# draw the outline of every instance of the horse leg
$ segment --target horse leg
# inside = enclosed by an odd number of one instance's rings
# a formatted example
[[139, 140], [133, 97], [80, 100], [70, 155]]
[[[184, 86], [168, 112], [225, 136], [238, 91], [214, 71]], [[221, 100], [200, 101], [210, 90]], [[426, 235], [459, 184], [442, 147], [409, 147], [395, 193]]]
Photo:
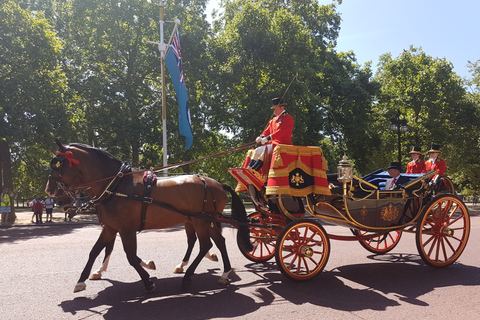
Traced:
[[218, 281], [218, 284], [224, 285], [228, 285], [230, 282], [229, 275], [233, 270], [230, 263], [226, 248], [225, 239], [221, 233], [221, 226], [218, 222], [217, 225], [209, 229], [210, 233], [210, 236], [214, 241], [221, 254], [224, 266], [224, 272]]
[[[112, 239], [111, 243], [108, 243], [105, 248], [105, 257], [102, 263], [102, 266], [90, 275], [89, 279], [92, 280], [98, 280], [102, 278], [102, 274], [107, 271], [108, 266], [111, 255], [111, 253], [113, 250], [114, 244], [114, 240], [116, 239]], [[141, 260], [140, 265], [145, 268], [152, 270], [156, 270], [156, 266], [154, 262], [150, 260], [146, 261], [145, 260]]]
[[190, 281], [190, 278], [193, 274], [195, 270], [200, 262], [210, 249], [212, 247], [212, 243], [210, 239], [208, 228], [209, 224], [202, 228], [195, 228], [200, 244], [200, 248], [199, 253], [187, 270], [184, 276], [183, 281]]
[[146, 292], [149, 293], [153, 292], [155, 289], [155, 283], [150, 280], [148, 272], [141, 266], [141, 259], [137, 255], [137, 245], [136, 230], [127, 230], [129, 231], [120, 232], [120, 235], [126, 256], [129, 263], [137, 272], [140, 276], [144, 284]]
[[[197, 238], [195, 230], [191, 221], [189, 220], [184, 223], [187, 239], [187, 243], [188, 245], [186, 253], [181, 263], [176, 266], [174, 270], [174, 273], [183, 273], [184, 271], [184, 267], [188, 265], [189, 260]], [[216, 254], [210, 254], [210, 252], [207, 252], [205, 256], [208, 259], [212, 261], [218, 261], [218, 258]]]
[[187, 234], [187, 250], [183, 259], [181, 263], [175, 267], [174, 272], [175, 273], [183, 273], [184, 271], [184, 267], [189, 264], [188, 263], [194, 246], [197, 239], [196, 233], [192, 223], [190, 219], [184, 222], [186, 236]]
[[107, 271], [108, 265], [110, 259], [111, 253], [113, 250], [115, 239], [114, 237], [111, 242], [107, 243], [105, 247], [105, 256], [101, 267], [91, 274], [89, 278], [91, 280], [98, 280], [102, 278], [102, 273]]
[[95, 260], [101, 252], [106, 246], [114, 241], [116, 235], [116, 231], [108, 227], [104, 226], [101, 232], [99, 237], [91, 250], [89, 254], [89, 258], [74, 289], [74, 293], [85, 290], [86, 286], [85, 282], [88, 277], [93, 265]]

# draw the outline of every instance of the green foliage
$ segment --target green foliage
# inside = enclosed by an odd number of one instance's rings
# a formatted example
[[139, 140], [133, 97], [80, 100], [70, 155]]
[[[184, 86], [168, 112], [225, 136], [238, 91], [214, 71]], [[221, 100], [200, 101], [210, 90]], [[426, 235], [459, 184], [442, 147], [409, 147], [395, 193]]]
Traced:
[[[465, 173], [471, 173], [475, 172], [474, 164], [478, 158], [478, 141], [479, 133], [478, 128], [479, 118], [478, 107], [468, 99], [462, 80], [452, 71], [453, 66], [444, 59], [434, 58], [424, 53], [421, 49], [411, 47], [394, 60], [389, 53], [384, 55], [380, 59], [379, 67], [375, 80], [381, 84], [381, 91], [376, 108], [378, 130], [389, 127], [389, 118], [395, 118], [398, 111], [407, 120], [409, 129], [403, 139], [402, 149], [406, 155], [411, 146], [421, 146], [425, 151], [429, 149], [432, 143], [442, 145], [443, 156], [447, 161], [448, 166], [447, 175], [452, 176], [456, 185], [470, 184], [470, 180]], [[384, 133], [382, 148], [392, 150], [391, 159], [394, 159], [395, 141], [396, 135]], [[409, 161], [406, 157], [403, 164]]]
[[[432, 143], [441, 144], [449, 167], [447, 172], [459, 187], [480, 188], [478, 175], [480, 78], [479, 61], [469, 64], [474, 78], [469, 82], [470, 92], [465, 91], [465, 83], [452, 70], [452, 65], [447, 60], [430, 57], [419, 48], [410, 48], [395, 59], [388, 53], [381, 57], [377, 73], [373, 78], [370, 64], [359, 65], [353, 52], [337, 52], [335, 48], [341, 21], [337, 8], [341, 1], [322, 4], [315, 0], [221, 0], [222, 11], [210, 27], [205, 14], [206, 0], [177, 0], [166, 2], [165, 21], [179, 20], [184, 72], [190, 102], [194, 142], [192, 148], [185, 152], [185, 139], [178, 134], [178, 106], [170, 78], [166, 77], [166, 118], [168, 137], [168, 163], [173, 164], [213, 155], [254, 140], [263, 130], [271, 114], [271, 98], [285, 95], [287, 110], [295, 119], [293, 144], [321, 146], [329, 164], [329, 172], [335, 172], [338, 161], [345, 154], [352, 160], [358, 176], [383, 167], [396, 158], [396, 134], [389, 130], [390, 120], [399, 112], [408, 121], [409, 131], [401, 137], [405, 166], [411, 145], [420, 145], [425, 151]], [[27, 196], [42, 192], [48, 171], [48, 163], [54, 151], [53, 137], [59, 137], [64, 142], [82, 142], [104, 148], [117, 157], [141, 168], [162, 167], [161, 63], [157, 47], [146, 41], [159, 41], [158, 2], [145, 0], [20, 0], [0, 2], [0, 137], [5, 137], [11, 146], [17, 190]], [[201, 173], [232, 185], [237, 184], [226, 170], [243, 162], [245, 150], [168, 170], [172, 173], [194, 172]], [[174, 24], [166, 22], [164, 38], [168, 40]]]
[[61, 55], [61, 44], [47, 22], [39, 13], [37, 17], [10, 0], [0, 5], [0, 28], [1, 32], [0, 51], [0, 137], [5, 138], [10, 145], [13, 161], [12, 167], [16, 189], [14, 193], [25, 192], [38, 192], [44, 189], [46, 178], [49, 174], [44, 165], [46, 153], [51, 154], [53, 148], [41, 149], [51, 145], [55, 133], [68, 137], [71, 131], [68, 122], [69, 116], [64, 104], [64, 94], [66, 90], [66, 78], [58, 63]]

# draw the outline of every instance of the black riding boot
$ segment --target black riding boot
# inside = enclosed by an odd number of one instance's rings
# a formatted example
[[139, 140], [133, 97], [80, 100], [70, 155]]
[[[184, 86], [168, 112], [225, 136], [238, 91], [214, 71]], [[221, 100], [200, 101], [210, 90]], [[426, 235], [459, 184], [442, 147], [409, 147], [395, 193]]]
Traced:
[[253, 170], [258, 171], [263, 165], [263, 161], [259, 159], [259, 160], [256, 161], [252, 167]]

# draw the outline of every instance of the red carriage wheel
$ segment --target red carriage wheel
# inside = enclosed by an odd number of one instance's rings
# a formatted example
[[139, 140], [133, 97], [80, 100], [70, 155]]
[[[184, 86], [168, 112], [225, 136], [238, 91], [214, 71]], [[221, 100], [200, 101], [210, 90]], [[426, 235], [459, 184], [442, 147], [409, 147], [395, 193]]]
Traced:
[[[237, 233], [237, 244], [239, 248], [241, 253], [248, 259], [253, 262], [265, 262], [271, 259], [275, 254], [276, 235], [272, 233], [273, 231], [269, 229], [254, 226], [250, 226], [250, 236], [251, 242], [253, 246], [253, 251], [249, 252], [245, 250], [242, 242]], [[261, 225], [263, 221], [260, 213], [254, 212], [248, 216], [249, 223], [254, 224]]]
[[275, 256], [277, 264], [284, 275], [289, 278], [296, 281], [307, 281], [317, 276], [324, 268], [328, 260], [330, 252], [330, 245], [328, 236], [323, 227], [317, 221], [310, 219], [300, 219], [292, 222], [281, 232], [277, 240], [276, 251]]
[[[384, 254], [389, 252], [396, 247], [402, 235], [402, 230], [396, 230], [387, 233], [376, 236], [372, 238], [359, 240], [359, 242], [364, 248], [370, 252], [377, 254]], [[368, 232], [363, 231], [359, 230], [352, 230], [356, 236], [363, 236], [368, 235]]]
[[462, 253], [467, 243], [470, 231], [470, 220], [468, 210], [463, 202], [456, 196], [447, 194], [443, 194], [436, 197], [428, 204], [421, 214], [417, 223], [416, 234], [416, 243], [419, 253], [427, 265], [434, 267], [445, 267], [454, 263]]

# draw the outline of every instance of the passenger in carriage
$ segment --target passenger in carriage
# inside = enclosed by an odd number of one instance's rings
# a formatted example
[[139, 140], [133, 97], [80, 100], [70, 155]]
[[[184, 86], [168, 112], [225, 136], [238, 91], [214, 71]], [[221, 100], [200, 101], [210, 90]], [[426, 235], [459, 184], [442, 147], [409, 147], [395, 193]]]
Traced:
[[432, 144], [431, 148], [428, 152], [430, 158], [425, 164], [425, 166], [426, 172], [435, 170], [441, 175], [445, 175], [447, 167], [446, 161], [438, 157], [441, 152], [439, 147], [441, 146]]
[[390, 162], [390, 164], [387, 170], [391, 178], [387, 180], [386, 181], [385, 186], [385, 190], [395, 190], [400, 188], [400, 184], [403, 183], [402, 178], [400, 174], [402, 170], [401, 163], [399, 162]]
[[286, 103], [283, 98], [274, 98], [272, 101], [272, 108], [274, 113], [274, 117], [269, 122], [262, 134], [256, 139], [256, 143], [262, 145], [256, 149], [248, 167], [250, 167], [254, 170], [258, 171], [263, 165], [272, 152], [274, 147], [279, 144], [293, 145], [291, 138], [294, 125], [294, 120], [292, 116], [285, 112]]
[[419, 147], [414, 146], [410, 152], [408, 153], [411, 155], [412, 161], [410, 161], [407, 165], [406, 173], [408, 174], [410, 173], [412, 174], [425, 173], [425, 163], [423, 160], [423, 153], [421, 152], [421, 148]]

